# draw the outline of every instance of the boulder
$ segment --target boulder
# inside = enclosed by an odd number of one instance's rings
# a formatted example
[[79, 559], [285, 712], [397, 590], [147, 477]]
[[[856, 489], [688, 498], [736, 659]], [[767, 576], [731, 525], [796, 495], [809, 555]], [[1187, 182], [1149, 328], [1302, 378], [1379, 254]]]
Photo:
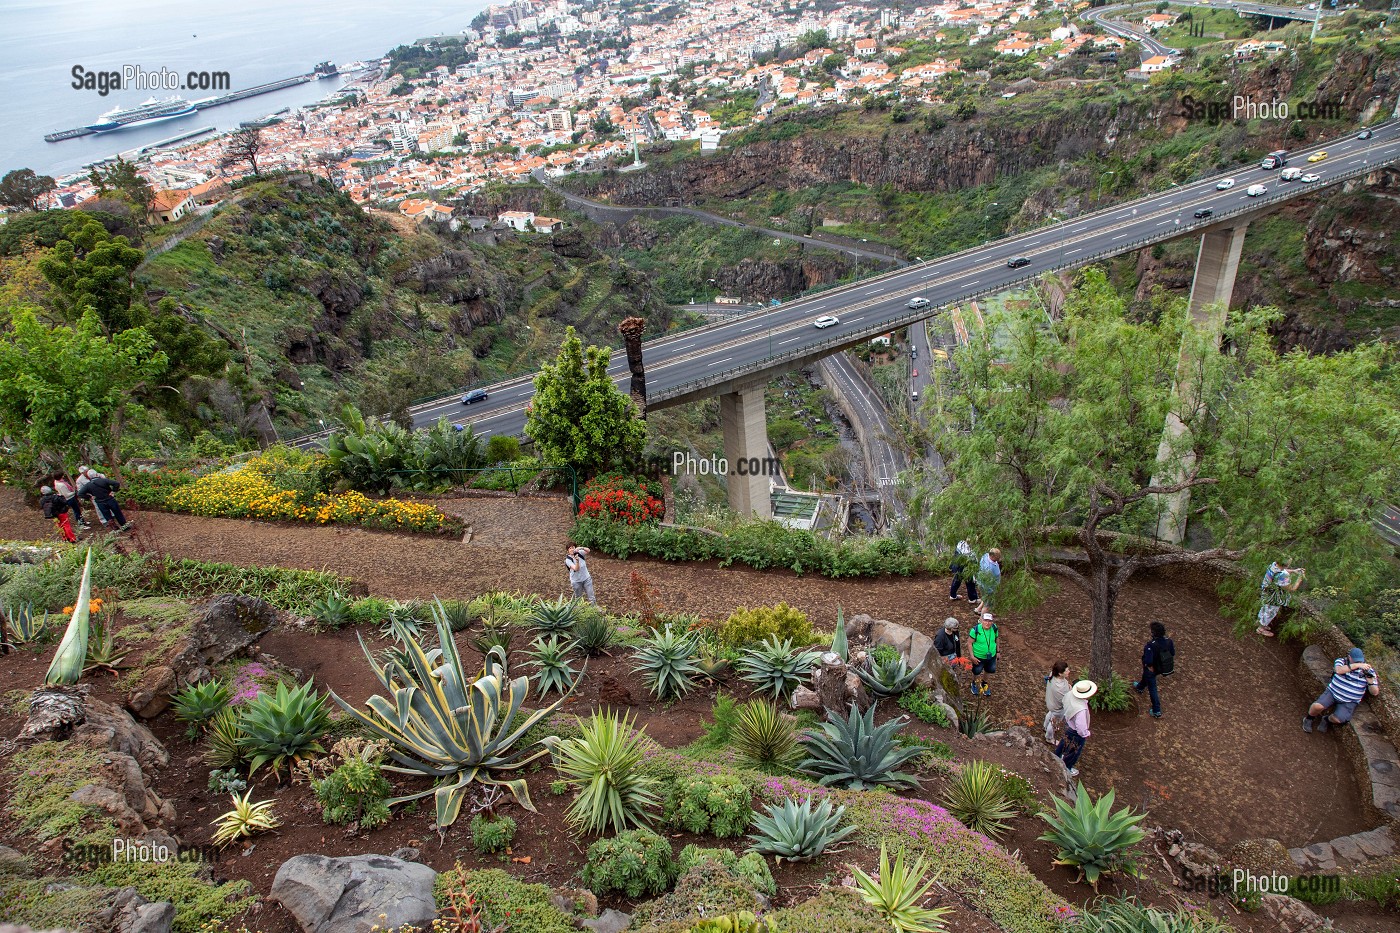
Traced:
[[433, 888], [436, 872], [427, 866], [382, 855], [363, 855], [335, 858], [313, 854], [293, 856], [279, 867], [269, 895], [291, 913], [306, 933], [363, 933], [412, 926], [428, 930], [436, 917]]
[[846, 625], [848, 640], [861, 642], [865, 642], [869, 640], [872, 627], [876, 621], [869, 614], [858, 614], [847, 620]]
[[609, 908], [598, 917], [594, 919], [587, 919], [582, 921], [582, 926], [597, 933], [622, 933], [628, 929], [632, 919], [631, 915]]
[[262, 600], [238, 594], [223, 594], [213, 598], [201, 607], [187, 634], [178, 639], [163, 664], [149, 666], [127, 697], [126, 706], [142, 718], [153, 718], [168, 708], [171, 696], [183, 687], [211, 678], [210, 666], [243, 652], [274, 627], [280, 618], [279, 610]]
[[1291, 896], [1276, 894], [1262, 894], [1258, 914], [1270, 920], [1269, 928], [1277, 933], [1316, 933], [1332, 929], [1331, 921], [1320, 917], [1305, 903]]
[[162, 901], [142, 905], [131, 912], [126, 923], [118, 928], [119, 933], [172, 933], [175, 917], [175, 907], [171, 902]]
[[566, 915], [582, 914], [590, 918], [598, 916], [599, 908], [597, 897], [592, 892], [585, 889], [568, 889], [555, 889], [550, 896], [550, 903]]

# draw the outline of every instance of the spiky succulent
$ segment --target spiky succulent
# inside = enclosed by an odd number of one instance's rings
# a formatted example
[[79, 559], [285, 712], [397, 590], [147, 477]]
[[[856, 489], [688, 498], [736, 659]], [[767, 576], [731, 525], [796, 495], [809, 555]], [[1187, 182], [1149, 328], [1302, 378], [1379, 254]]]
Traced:
[[172, 704], [176, 717], [182, 721], [194, 725], [202, 726], [227, 707], [232, 695], [232, 689], [222, 681], [212, 680], [188, 686], [172, 697]]
[[827, 722], [803, 734], [801, 739], [808, 757], [797, 765], [799, 770], [817, 777], [821, 784], [860, 790], [884, 787], [901, 789], [919, 785], [917, 777], [897, 769], [922, 753], [918, 746], [900, 747], [893, 738], [906, 721], [904, 716], [875, 727], [873, 706], [863, 714], [853, 703], [846, 716], [829, 712]]
[[313, 601], [309, 607], [311, 615], [321, 627], [336, 629], [342, 627], [350, 621], [350, 601], [337, 592], [331, 592], [321, 599]]
[[209, 719], [207, 733], [209, 745], [204, 757], [207, 763], [219, 769], [234, 768], [243, 762], [246, 757], [243, 742], [245, 734], [241, 726], [239, 714], [234, 708], [226, 706]]
[[832, 801], [824, 799], [816, 805], [810, 798], [800, 802], [789, 800], [766, 807], [764, 812], [756, 812], [753, 819], [750, 851], [775, 856], [779, 864], [783, 861], [808, 861], [820, 855], [830, 846], [854, 832], [855, 826], [839, 827], [846, 806], [833, 807]]
[[279, 821], [273, 812], [273, 800], [254, 802], [250, 800], [252, 789], [248, 789], [242, 796], [232, 795], [234, 809], [218, 817], [213, 824], [216, 829], [211, 841], [216, 845], [225, 845], [238, 839], [251, 836], [256, 833], [272, 829], [279, 825]]
[[852, 872], [861, 898], [881, 913], [896, 933], [940, 933], [945, 929], [944, 918], [949, 912], [949, 908], [926, 908], [920, 905], [937, 878], [925, 878], [925, 860], [921, 855], [912, 866], [906, 866], [904, 852], [900, 852], [892, 864], [883, 842], [881, 848], [878, 878], [870, 876], [857, 866], [852, 866]]
[[750, 701], [740, 708], [735, 722], [731, 730], [731, 741], [742, 756], [759, 765], [770, 767], [784, 767], [790, 764], [795, 756], [797, 742], [794, 726], [790, 718], [785, 715], [772, 703], [762, 699]]
[[547, 638], [539, 637], [534, 642], [528, 658], [537, 666], [534, 679], [537, 689], [542, 696], [553, 689], [563, 694], [573, 686], [578, 672], [569, 662], [568, 653], [575, 647], [573, 642], [561, 641], [560, 635], [551, 635]]
[[250, 762], [250, 776], [266, 763], [271, 762], [275, 774], [289, 760], [294, 762], [313, 753], [325, 754], [318, 741], [331, 725], [324, 696], [315, 694], [311, 680], [291, 691], [283, 681], [271, 692], [263, 691], [247, 702], [240, 717], [240, 725], [244, 733], [241, 745]]
[[653, 779], [643, 774], [639, 767], [643, 754], [639, 733], [633, 731], [633, 719], [596, 710], [588, 720], [580, 720], [580, 733], [577, 738], [563, 739], [553, 736], [545, 738], [558, 772], [579, 786], [580, 793], [567, 812], [568, 821], [588, 832], [599, 833], [609, 828], [614, 833], [624, 832], [630, 824], [648, 825], [647, 808], [657, 805]]
[[806, 679], [820, 658], [819, 652], [809, 649], [794, 649], [791, 638], [780, 640], [774, 634], [755, 647], [746, 650], [740, 660], [738, 666], [744, 680], [755, 685], [756, 689], [770, 694], [776, 700], [784, 699], [791, 695], [792, 691]]
[[617, 634], [612, 622], [602, 612], [585, 612], [574, 625], [573, 634], [574, 640], [589, 657], [596, 657], [607, 652], [617, 641]]
[[484, 623], [482, 633], [470, 640], [471, 645], [484, 656], [490, 656], [494, 649], [499, 649], [502, 654], [508, 658], [514, 632], [509, 623], [488, 617]]
[[650, 636], [635, 652], [633, 670], [640, 673], [649, 689], [660, 699], [679, 698], [688, 693], [694, 684], [694, 676], [703, 673], [697, 663], [698, 636], [684, 631], [677, 631], [668, 623], [663, 630], [653, 630]]
[[1007, 823], [1016, 813], [1016, 809], [1007, 797], [1001, 770], [985, 760], [973, 760], [965, 764], [950, 785], [944, 797], [945, 807], [951, 814], [970, 828], [989, 836], [996, 836], [1005, 830]]
[[419, 638], [422, 624], [424, 609], [420, 604], [414, 603], [396, 602], [390, 605], [386, 620], [380, 631], [381, 637], [393, 640], [401, 644]]
[[561, 596], [557, 599], [543, 601], [535, 606], [528, 619], [528, 623], [545, 633], [565, 633], [572, 628], [580, 616], [580, 605], [578, 600]]
[[920, 668], [911, 669], [902, 654], [897, 653], [893, 656], [878, 660], [873, 655], [868, 657], [866, 665], [854, 667], [855, 672], [870, 693], [880, 698], [896, 696], [908, 689], [914, 684]]
[[88, 654], [88, 642], [90, 627], [91, 593], [91, 574], [92, 552], [90, 547], [86, 554], [78, 596], [75, 602], [73, 612], [63, 638], [45, 675], [44, 685], [69, 685], [77, 683], [81, 677]]
[[1073, 805], [1058, 797], [1053, 799], [1055, 814], [1042, 813], [1041, 817], [1049, 824], [1049, 830], [1038, 839], [1056, 844], [1060, 851], [1055, 863], [1077, 868], [1083, 878], [1096, 887], [1102, 875], [1115, 871], [1133, 875], [1137, 873], [1135, 864], [1125, 851], [1145, 838], [1145, 832], [1137, 825], [1146, 817], [1126, 807], [1114, 812], [1115, 792], [1111, 789], [1096, 801], [1092, 800], [1084, 786], [1079, 783]]
[[126, 655], [117, 653], [113, 638], [112, 624], [114, 620], [109, 616], [98, 616], [91, 624], [91, 637], [88, 643], [84, 673], [92, 671], [107, 671], [115, 676], [122, 667], [122, 662]]
[[18, 607], [5, 609], [6, 627], [9, 633], [7, 640], [14, 645], [21, 645], [36, 641], [45, 634], [50, 616], [46, 611], [40, 616], [35, 614], [32, 603], [27, 603]]

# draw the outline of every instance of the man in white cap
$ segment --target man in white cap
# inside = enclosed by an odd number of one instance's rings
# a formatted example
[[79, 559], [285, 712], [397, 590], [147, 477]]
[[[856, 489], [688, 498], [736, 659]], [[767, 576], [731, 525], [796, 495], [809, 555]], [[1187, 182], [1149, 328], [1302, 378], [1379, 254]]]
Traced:
[[[989, 696], [991, 692], [987, 676], [996, 673], [998, 649], [998, 631], [992, 612], [983, 612], [978, 625], [974, 626], [969, 634], [973, 681], [972, 686], [973, 695]], [[981, 677], [980, 686], [976, 680]]]
[[87, 466], [83, 465], [78, 467], [76, 478], [76, 497], [80, 499], [87, 498], [93, 501], [94, 509], [102, 525], [108, 524], [108, 517], [101, 508], [97, 506], [95, 501], [89, 493], [87, 488], [93, 480], [102, 475], [97, 473]]
[[1086, 741], [1090, 736], [1090, 712], [1088, 706], [1088, 699], [1097, 693], [1097, 683], [1087, 679], [1076, 682], [1066, 694], [1064, 700], [1065, 736], [1055, 748], [1055, 753], [1065, 765], [1071, 778], [1080, 775], [1076, 765], [1083, 751]]

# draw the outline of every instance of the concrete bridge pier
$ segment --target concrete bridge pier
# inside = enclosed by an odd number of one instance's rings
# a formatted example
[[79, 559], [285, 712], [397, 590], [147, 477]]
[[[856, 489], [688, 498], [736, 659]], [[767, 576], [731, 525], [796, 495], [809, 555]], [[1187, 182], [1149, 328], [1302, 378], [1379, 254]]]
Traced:
[[[1223, 329], [1232, 295], [1249, 220], [1243, 220], [1209, 229], [1201, 237], [1196, 268], [1189, 300], [1189, 311], [1193, 325], [1215, 335], [1217, 342]], [[1174, 411], [1168, 413], [1158, 453], [1158, 471], [1153, 484], [1167, 485], [1181, 481], [1194, 467], [1195, 457], [1189, 450], [1179, 456], [1172, 454], [1190, 441], [1185, 436], [1189, 430]], [[1179, 545], [1184, 542], [1191, 496], [1189, 490], [1162, 497], [1162, 510], [1158, 517], [1157, 537], [1162, 541]], [[1189, 401], [1194, 395], [1183, 358], [1177, 374], [1177, 397]]]
[[725, 456], [728, 466], [728, 473], [726, 478], [729, 506], [736, 514], [772, 518], [772, 513], [769, 478], [761, 466], [770, 455], [766, 429], [765, 383], [759, 383], [720, 394], [720, 410]]

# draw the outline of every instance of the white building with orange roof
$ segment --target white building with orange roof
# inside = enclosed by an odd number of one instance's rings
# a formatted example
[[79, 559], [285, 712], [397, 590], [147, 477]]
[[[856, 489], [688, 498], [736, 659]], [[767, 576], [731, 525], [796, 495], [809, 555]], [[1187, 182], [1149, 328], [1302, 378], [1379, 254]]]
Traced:
[[854, 47], [854, 52], [857, 57], [862, 58], [872, 58], [878, 53], [878, 44], [875, 39], [869, 38], [863, 38], [855, 40]]

